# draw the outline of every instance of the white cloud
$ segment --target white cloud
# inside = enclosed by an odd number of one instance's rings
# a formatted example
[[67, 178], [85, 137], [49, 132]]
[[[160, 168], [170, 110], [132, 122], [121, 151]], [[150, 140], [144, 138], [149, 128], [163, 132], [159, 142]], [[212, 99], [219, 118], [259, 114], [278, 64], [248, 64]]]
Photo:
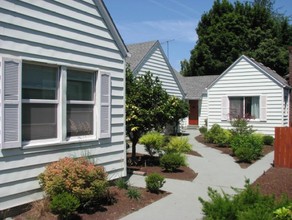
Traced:
[[172, 40], [184, 42], [191, 42], [195, 43], [197, 39], [197, 35], [196, 34], [195, 29], [197, 25], [197, 21], [181, 20], [160, 20], [158, 21], [153, 21], [133, 22], [125, 24], [117, 24], [119, 30], [126, 43], [143, 42], [143, 41], [156, 40], [164, 41], [168, 40]]

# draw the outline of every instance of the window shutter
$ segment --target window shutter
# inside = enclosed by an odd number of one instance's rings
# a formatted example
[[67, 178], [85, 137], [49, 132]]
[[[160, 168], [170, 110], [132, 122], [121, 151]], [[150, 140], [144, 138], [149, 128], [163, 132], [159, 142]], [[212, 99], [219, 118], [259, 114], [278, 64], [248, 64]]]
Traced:
[[1, 130], [1, 145], [3, 149], [17, 148], [21, 147], [21, 61], [12, 59], [2, 58], [4, 59], [0, 59], [2, 64], [0, 73], [1, 77]]
[[109, 138], [111, 134], [111, 116], [111, 104], [111, 78], [109, 73], [105, 72], [100, 72], [100, 99], [100, 128], [99, 130], [100, 134], [100, 138]]
[[260, 120], [262, 121], [266, 121], [267, 119], [267, 97], [263, 95], [260, 98]]
[[221, 120], [225, 120], [224, 121], [228, 120], [229, 116], [229, 101], [228, 96], [223, 96], [221, 99]]

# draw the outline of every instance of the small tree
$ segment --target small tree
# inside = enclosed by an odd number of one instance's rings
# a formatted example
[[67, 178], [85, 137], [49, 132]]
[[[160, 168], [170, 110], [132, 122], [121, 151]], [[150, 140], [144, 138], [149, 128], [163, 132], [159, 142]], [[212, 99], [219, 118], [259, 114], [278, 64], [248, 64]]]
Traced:
[[177, 131], [179, 124], [179, 120], [188, 116], [189, 111], [189, 107], [188, 103], [184, 100], [178, 98], [174, 96], [170, 96], [169, 100], [168, 98], [168, 104], [167, 102], [168, 108], [167, 106], [168, 111], [166, 112], [168, 116], [168, 121], [170, 124], [174, 124], [175, 128], [174, 133], [177, 134], [178, 130]]
[[126, 132], [128, 136], [132, 143], [132, 158], [136, 158], [136, 145], [142, 135], [150, 131], [156, 130], [160, 132], [169, 120], [169, 115], [165, 114], [168, 110], [168, 104], [169, 96], [165, 90], [162, 87], [161, 83], [157, 77], [155, 79], [150, 72], [145, 73], [145, 75], [134, 77], [128, 65], [126, 72]]

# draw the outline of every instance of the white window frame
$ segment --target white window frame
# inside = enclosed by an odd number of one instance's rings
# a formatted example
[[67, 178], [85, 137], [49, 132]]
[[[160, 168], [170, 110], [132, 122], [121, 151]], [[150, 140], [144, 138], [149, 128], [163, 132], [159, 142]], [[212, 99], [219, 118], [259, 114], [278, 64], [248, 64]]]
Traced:
[[[40, 104], [56, 104], [57, 106], [56, 112], [57, 128], [57, 136], [56, 138], [44, 139], [34, 140], [26, 141], [22, 141], [22, 145], [24, 146], [28, 146], [41, 145], [47, 143], [53, 143], [58, 142], [60, 141], [59, 132], [59, 122], [60, 116], [59, 118], [60, 98], [60, 72], [57, 65], [51, 65], [42, 63], [26, 61], [23, 61], [23, 63], [27, 64], [45, 66], [51, 67], [55, 67], [57, 68], [57, 72], [56, 93], [56, 100], [44, 99], [22, 99], [21, 104], [33, 103]], [[21, 83], [21, 92], [22, 90], [22, 81]], [[21, 123], [21, 128], [22, 126], [22, 121]], [[22, 71], [21, 74], [22, 76]]]
[[[65, 119], [66, 125], [65, 124], [66, 130], [66, 141], [70, 142], [74, 142], [82, 140], [90, 140], [97, 139], [97, 116], [96, 118], [97, 112], [97, 106], [98, 102], [96, 97], [97, 97], [96, 93], [97, 89], [97, 84], [98, 86], [97, 79], [97, 75], [100, 73], [97, 71], [93, 71], [81, 69], [73, 68], [68, 67], [66, 72], [68, 75], [68, 69], [74, 70], [91, 73], [93, 74], [93, 80], [92, 93], [93, 91], [92, 97], [92, 101], [69, 100], [66, 100], [66, 115]], [[67, 137], [67, 105], [69, 104], [76, 104], [93, 105], [93, 133], [90, 135], [84, 135]], [[66, 87], [67, 85], [67, 76], [66, 78]]]
[[[34, 60], [23, 60], [15, 58], [10, 58], [0, 57], [0, 63], [2, 66], [0, 69], [0, 75], [5, 74], [2, 64], [5, 60], [12, 61], [17, 64], [17, 73], [13, 79], [19, 83], [15, 84], [19, 92], [19, 96], [18, 115], [17, 120], [13, 120], [17, 129], [17, 134], [19, 134], [19, 140], [7, 143], [3, 141], [3, 136], [6, 130], [2, 119], [2, 130], [0, 134], [0, 148], [4, 149], [21, 148], [25, 149], [47, 147], [57, 147], [60, 145], [75, 143], [95, 141], [106, 138], [106, 142], [110, 141], [111, 135], [111, 109], [112, 93], [111, 72], [105, 71], [95, 68], [87, 68], [75, 66], [62, 65], [55, 63], [48, 63], [38, 62]], [[86, 103], [93, 104], [93, 135], [75, 136], [67, 138], [67, 93], [66, 95], [67, 87], [67, 68], [80, 70], [86, 72], [92, 72], [94, 75], [93, 101], [86, 101]], [[50, 139], [43, 139], [26, 141], [22, 141], [22, 122], [21, 118], [22, 112], [22, 105], [26, 103], [32, 103], [57, 104], [57, 137]], [[30, 99], [22, 99], [22, 62], [34, 65], [49, 66], [58, 67], [57, 77], [56, 100]], [[2, 104], [2, 108], [0, 108], [0, 115], [4, 113], [4, 107], [3, 97], [1, 97]], [[0, 79], [1, 85], [1, 89], [4, 90], [4, 77]], [[69, 101], [69, 103], [84, 103], [84, 101]], [[105, 110], [102, 114], [101, 108]], [[102, 115], [107, 117], [102, 118]]]
[[[244, 98], [245, 97], [259, 97], [259, 118], [254, 119], [250, 119], [251, 122], [266, 122], [267, 120], [267, 96], [264, 94], [254, 94], [242, 95], [226, 94], [221, 97], [221, 121], [228, 121], [232, 120], [230, 116], [230, 98], [235, 97], [235, 98], [238, 97]], [[243, 107], [245, 108], [245, 104]], [[245, 109], [243, 109], [244, 111], [245, 113]]]
[[[261, 116], [261, 105], [260, 107], [261, 96], [259, 95], [248, 95], [244, 96], [228, 96], [229, 102], [229, 113], [230, 111], [230, 98], [242, 98], [243, 104], [242, 102], [243, 106], [242, 105], [243, 109], [242, 108], [243, 118], [247, 117], [246, 116], [245, 114], [246, 110], [246, 98], [258, 97], [259, 99], [259, 110], [258, 108], [259, 113], [259, 117], [257, 118], [249, 118], [249, 120], [255, 121], [259, 121]], [[232, 120], [231, 115], [229, 116], [230, 120]]]

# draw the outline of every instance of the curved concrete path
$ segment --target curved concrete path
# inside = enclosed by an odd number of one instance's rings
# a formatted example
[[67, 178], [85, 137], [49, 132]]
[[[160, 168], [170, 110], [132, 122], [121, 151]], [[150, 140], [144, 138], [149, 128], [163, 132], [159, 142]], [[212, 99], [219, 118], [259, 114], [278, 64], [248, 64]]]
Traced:
[[[235, 192], [230, 187], [243, 188], [245, 183], [245, 179], [249, 179], [252, 183], [267, 170], [270, 168], [273, 161], [273, 151], [246, 169], [242, 169], [238, 164], [234, 162], [233, 158], [214, 149], [206, 147], [202, 144], [197, 142], [194, 137], [200, 134], [198, 130], [187, 130], [189, 141], [192, 145], [194, 150], [203, 156], [202, 157], [188, 156], [189, 167], [199, 174], [192, 182], [179, 180], [167, 179], [165, 184], [162, 189], [171, 193], [170, 195], [143, 208], [121, 219], [124, 220], [140, 220], [144, 219], [161, 220], [173, 220], [182, 219], [186, 220], [203, 219], [202, 206], [198, 199], [201, 196], [204, 200], [209, 199], [207, 192], [209, 187], [231, 194]], [[132, 186], [145, 187], [145, 177], [136, 175], [132, 175], [129, 181]], [[141, 146], [137, 148], [137, 152], [143, 152], [143, 148]]]

